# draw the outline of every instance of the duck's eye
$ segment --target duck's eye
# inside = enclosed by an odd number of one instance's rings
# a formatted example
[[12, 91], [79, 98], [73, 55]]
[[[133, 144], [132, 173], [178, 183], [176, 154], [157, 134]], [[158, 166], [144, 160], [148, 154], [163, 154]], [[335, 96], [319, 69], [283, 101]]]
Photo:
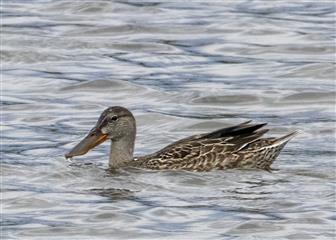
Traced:
[[115, 115], [111, 117], [111, 119], [112, 121], [116, 121], [118, 118], [119, 117]]

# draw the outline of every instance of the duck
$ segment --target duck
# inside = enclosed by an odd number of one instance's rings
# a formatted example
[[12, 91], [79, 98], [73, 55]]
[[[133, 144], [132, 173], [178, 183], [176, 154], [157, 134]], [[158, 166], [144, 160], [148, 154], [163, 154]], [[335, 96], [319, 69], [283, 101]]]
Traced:
[[271, 165], [278, 156], [284, 147], [298, 132], [294, 131], [284, 136], [278, 138], [272, 137], [266, 138], [262, 136], [270, 129], [264, 129], [265, 123], [253, 124], [249, 121], [210, 132], [187, 137], [172, 143], [158, 151], [148, 155], [137, 157], [133, 156], [136, 136], [136, 121], [134, 116], [127, 108], [119, 106], [112, 106], [103, 111], [94, 127], [89, 132], [75, 147], [64, 156], [67, 158], [71, 158], [85, 154], [90, 150], [107, 140], [111, 141], [109, 160], [109, 166], [114, 169], [125, 167], [132, 167], [156, 170], [175, 170], [202, 171], [233, 169], [260, 169], [271, 171]]

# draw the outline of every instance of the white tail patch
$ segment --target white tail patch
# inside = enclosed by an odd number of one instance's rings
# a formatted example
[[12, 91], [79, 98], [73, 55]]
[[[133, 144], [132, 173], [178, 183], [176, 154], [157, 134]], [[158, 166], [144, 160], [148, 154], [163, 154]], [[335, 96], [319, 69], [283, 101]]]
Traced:
[[299, 134], [299, 131], [295, 131], [291, 133], [277, 139], [271, 146], [274, 147], [281, 145], [286, 143], [298, 134]]
[[285, 144], [294, 137], [298, 134], [299, 134], [299, 131], [295, 131], [291, 133], [279, 138], [275, 140], [275, 142], [271, 144], [260, 148], [256, 150], [250, 151], [253, 152], [258, 152], [266, 149], [270, 149], [275, 148], [277, 147]]

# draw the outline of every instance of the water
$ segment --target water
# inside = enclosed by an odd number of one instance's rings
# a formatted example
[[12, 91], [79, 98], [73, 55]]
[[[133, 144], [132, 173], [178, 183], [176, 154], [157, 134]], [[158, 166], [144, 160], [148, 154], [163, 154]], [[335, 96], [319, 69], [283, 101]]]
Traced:
[[[2, 161], [1, 169], [2, 197], [2, 239], [307, 239], [333, 239], [335, 235], [335, 48], [335, 4], [330, 1], [148, 1], [3, 1], [2, 8]], [[270, 136], [278, 136], [298, 129], [302, 133], [289, 143], [273, 166], [279, 170], [274, 172], [233, 170], [202, 173], [167, 171], [124, 170], [112, 173], [107, 170], [108, 144], [104, 144], [85, 156], [68, 161], [62, 156], [79, 141], [94, 124], [102, 110], [111, 105], [121, 105], [130, 108], [136, 116], [138, 127], [136, 155], [148, 154], [180, 138], [252, 119], [256, 122], [269, 122]]]

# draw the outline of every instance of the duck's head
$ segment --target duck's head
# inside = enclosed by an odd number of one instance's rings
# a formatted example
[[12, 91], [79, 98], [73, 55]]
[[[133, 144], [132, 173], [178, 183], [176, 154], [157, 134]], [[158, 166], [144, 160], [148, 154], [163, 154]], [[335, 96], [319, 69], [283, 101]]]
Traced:
[[79, 143], [68, 153], [64, 156], [67, 158], [86, 154], [89, 150], [109, 139], [113, 141], [118, 141], [121, 139], [132, 139], [135, 137], [136, 129], [135, 120], [133, 114], [127, 109], [123, 107], [117, 106], [113, 106], [115, 107], [110, 107], [103, 111], [96, 124], [90, 131], [86, 137]]

